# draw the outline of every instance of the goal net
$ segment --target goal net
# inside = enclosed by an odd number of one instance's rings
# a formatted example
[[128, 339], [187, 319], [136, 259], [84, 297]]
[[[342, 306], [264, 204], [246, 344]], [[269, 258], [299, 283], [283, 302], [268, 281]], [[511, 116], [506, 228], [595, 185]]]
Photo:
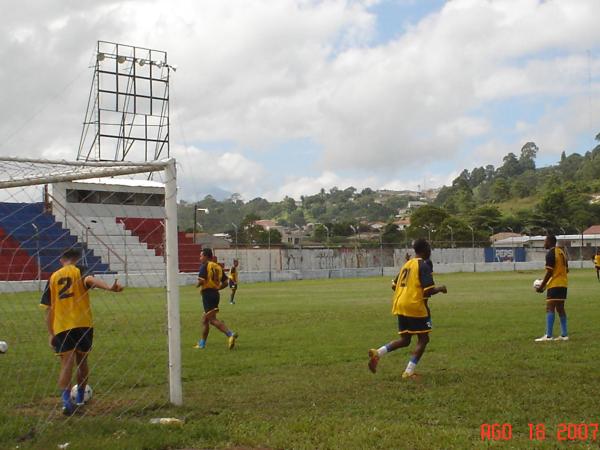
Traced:
[[[142, 163], [48, 161], [18, 158], [0, 158], [0, 342], [0, 372], [3, 385], [0, 391], [0, 422], [6, 425], [0, 433], [0, 441], [17, 442], [31, 438], [69, 421], [76, 421], [88, 416], [106, 416], [117, 419], [129, 414], [142, 416], [166, 405], [182, 403], [179, 315], [177, 215], [175, 161], [171, 160]], [[61, 267], [60, 257], [66, 248], [76, 248], [81, 255], [80, 263], [89, 273], [111, 285], [117, 279], [126, 288], [119, 293], [94, 289], [90, 293], [94, 332], [93, 349], [89, 356], [89, 381], [93, 394], [91, 401], [74, 415], [66, 419], [61, 416], [61, 399], [57, 383], [60, 365], [49, 345], [44, 311], [39, 307], [42, 293], [51, 274]], [[74, 368], [73, 384], [77, 383]]]

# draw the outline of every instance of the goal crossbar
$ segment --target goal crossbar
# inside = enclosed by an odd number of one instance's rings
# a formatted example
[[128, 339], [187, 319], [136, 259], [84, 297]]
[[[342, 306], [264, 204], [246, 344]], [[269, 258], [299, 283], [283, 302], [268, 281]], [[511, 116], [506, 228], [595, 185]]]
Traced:
[[9, 157], [0, 157], [0, 163], [27, 164], [41, 164], [52, 167], [65, 169], [59, 170], [55, 173], [19, 178], [12, 178], [5, 180], [0, 179], [0, 189], [30, 186], [44, 184], [73, 181], [86, 179], [138, 174], [165, 170], [171, 164], [175, 164], [173, 159], [141, 163], [119, 162], [92, 162], [38, 159]]

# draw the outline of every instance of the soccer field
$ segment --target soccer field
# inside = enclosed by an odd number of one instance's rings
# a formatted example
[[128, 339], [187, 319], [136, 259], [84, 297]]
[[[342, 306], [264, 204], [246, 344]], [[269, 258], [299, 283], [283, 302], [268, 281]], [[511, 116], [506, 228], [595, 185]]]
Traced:
[[[140, 290], [125, 309], [101, 293], [93, 293], [96, 328], [95, 349], [91, 357], [91, 379], [96, 394], [85, 416], [66, 419], [56, 413], [58, 398], [55, 387], [58, 364], [47, 347], [45, 328], [33, 294], [4, 297], [3, 315], [12, 301], [28, 304], [9, 319], [12, 327], [18, 321], [20, 336], [30, 336], [30, 342], [16, 336], [0, 337], [13, 342], [7, 354], [0, 355], [3, 389], [0, 411], [0, 448], [53, 448], [69, 441], [69, 449], [287, 448], [310, 449], [408, 448], [415, 449], [483, 447], [479, 430], [484, 423], [512, 424], [512, 439], [503, 448], [554, 448], [567, 444], [558, 440], [563, 423], [599, 423], [600, 409], [598, 357], [600, 349], [600, 285], [591, 270], [572, 270], [570, 277], [568, 312], [571, 342], [533, 343], [545, 330], [544, 296], [534, 293], [531, 284], [541, 273], [438, 274], [435, 282], [446, 284], [450, 293], [437, 295], [430, 300], [434, 328], [429, 346], [417, 369], [420, 379], [401, 380], [410, 352], [404, 348], [383, 357], [375, 376], [367, 370], [367, 350], [396, 338], [396, 320], [390, 313], [390, 278], [346, 279], [241, 285], [233, 307], [223, 295], [220, 318], [240, 334], [236, 349], [227, 351], [225, 337], [212, 328], [205, 351], [191, 348], [198, 338], [201, 307], [196, 289], [183, 287], [181, 300], [183, 357], [184, 407], [163, 406], [168, 394], [164, 324], [164, 299], [153, 290]], [[529, 423], [545, 424], [546, 440], [533, 444], [529, 439]], [[148, 424], [151, 417], [185, 417], [182, 427]], [[571, 448], [597, 447], [591, 426], [587, 439], [570, 444]], [[148, 358], [146, 367], [134, 367], [128, 355]], [[141, 395], [144, 399], [144, 408], [135, 409]], [[27, 349], [19, 350], [19, 340]]]

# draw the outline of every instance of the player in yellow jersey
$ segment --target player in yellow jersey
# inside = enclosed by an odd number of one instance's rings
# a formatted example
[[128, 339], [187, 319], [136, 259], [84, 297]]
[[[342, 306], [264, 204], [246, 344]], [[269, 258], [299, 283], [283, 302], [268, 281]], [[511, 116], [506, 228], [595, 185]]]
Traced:
[[387, 353], [408, 346], [411, 341], [412, 335], [417, 335], [418, 342], [402, 377], [409, 378], [413, 376], [416, 366], [423, 354], [429, 341], [429, 334], [431, 330], [431, 316], [427, 302], [430, 296], [440, 293], [448, 293], [444, 285], [435, 286], [433, 278], [432, 265], [430, 260], [431, 250], [430, 244], [425, 239], [417, 239], [413, 246], [416, 256], [405, 263], [394, 281], [393, 289], [394, 289], [392, 313], [397, 316], [400, 339], [391, 342], [377, 349], [372, 349], [368, 351], [369, 359], [368, 366], [371, 372], [375, 373], [380, 358]]
[[598, 249], [593, 259], [596, 272], [598, 281], [600, 281], [600, 249]]
[[[541, 293], [547, 288], [546, 311], [546, 335], [534, 340], [537, 342], [543, 342], [555, 340], [560, 341], [568, 341], [567, 322], [567, 316], [565, 310], [565, 302], [567, 297], [568, 275], [568, 261], [565, 253], [563, 249], [556, 246], [557, 240], [554, 235], [548, 235], [545, 240], [544, 246], [548, 251], [546, 257], [546, 273], [541, 285], [537, 288], [537, 292]], [[555, 312], [558, 312], [560, 321], [561, 331], [561, 335], [553, 339], [553, 329], [555, 318]]]
[[229, 286], [231, 290], [230, 300], [230, 304], [235, 304], [234, 298], [237, 291], [238, 286], [239, 272], [239, 262], [237, 259], [233, 259], [233, 264], [230, 270], [229, 275]]
[[60, 358], [61, 367], [58, 382], [61, 393], [63, 405], [63, 414], [72, 415], [76, 408], [72, 403], [70, 396], [73, 367], [77, 364], [77, 377], [78, 391], [76, 397], [76, 406], [82, 406], [84, 402], [84, 394], [88, 379], [89, 372], [88, 363], [88, 354], [92, 350], [93, 334], [93, 326], [91, 308], [88, 289], [97, 288], [120, 293], [124, 288], [116, 281], [110, 286], [102, 280], [86, 273], [84, 269], [77, 266], [80, 256], [79, 249], [69, 249], [62, 253], [60, 260], [62, 268], [53, 273], [49, 279], [41, 299], [41, 306], [46, 309], [46, 320], [49, 337], [49, 344]]
[[211, 324], [225, 334], [228, 338], [228, 348], [233, 349], [238, 335], [226, 327], [224, 323], [218, 320], [216, 316], [219, 310], [220, 295], [219, 291], [227, 287], [228, 279], [220, 265], [214, 261], [212, 249], [208, 248], [204, 248], [201, 252], [200, 261], [201, 263], [198, 278], [197, 287], [201, 287], [201, 293], [204, 310], [202, 322], [202, 336], [200, 341], [196, 344], [195, 348], [204, 349], [206, 345], [206, 342], [210, 329]]

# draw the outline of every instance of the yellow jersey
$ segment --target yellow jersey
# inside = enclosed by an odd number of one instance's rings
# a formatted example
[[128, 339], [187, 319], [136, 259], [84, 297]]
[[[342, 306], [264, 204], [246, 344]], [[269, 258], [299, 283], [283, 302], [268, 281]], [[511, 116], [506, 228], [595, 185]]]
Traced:
[[595, 266], [596, 266], [600, 267], [600, 255], [595, 255], [594, 260], [594, 262]]
[[66, 265], [52, 274], [49, 279], [41, 300], [41, 306], [51, 309], [53, 332], [55, 335], [64, 331], [75, 328], [88, 327], [93, 327], [91, 308], [88, 290], [84, 283], [84, 279], [87, 274], [82, 273], [82, 270], [74, 265]]
[[546, 269], [551, 271], [552, 275], [546, 286], [548, 289], [558, 287], [568, 287], [568, 279], [567, 275], [568, 269], [568, 261], [565, 252], [560, 247], [554, 247], [547, 252], [546, 259]]
[[201, 265], [198, 277], [205, 280], [201, 287], [202, 291], [209, 289], [213, 290], [217, 290], [221, 289], [222, 284], [227, 281], [227, 277], [224, 273], [223, 268], [217, 263], [210, 261], [205, 264]]
[[233, 282], [237, 284], [238, 280], [238, 268], [234, 266], [232, 266], [230, 270], [229, 277]]
[[430, 296], [426, 293], [435, 287], [432, 270], [432, 266], [429, 261], [425, 261], [420, 258], [413, 258], [404, 264], [397, 277], [396, 285], [393, 297], [392, 314], [420, 318], [430, 316], [424, 300]]

